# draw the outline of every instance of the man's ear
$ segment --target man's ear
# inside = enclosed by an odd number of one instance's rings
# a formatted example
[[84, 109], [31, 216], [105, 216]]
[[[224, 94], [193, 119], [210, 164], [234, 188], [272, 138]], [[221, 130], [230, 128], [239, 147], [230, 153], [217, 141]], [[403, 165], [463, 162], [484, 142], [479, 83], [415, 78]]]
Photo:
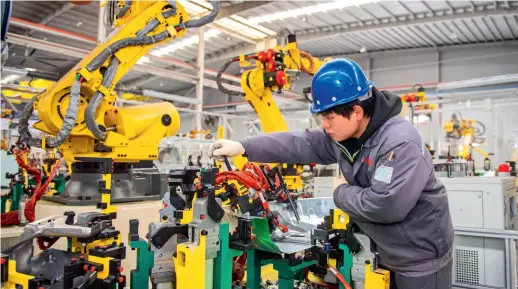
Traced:
[[364, 115], [364, 111], [362, 107], [358, 105], [354, 105], [353, 108], [353, 114], [357, 119], [358, 121], [362, 119]]

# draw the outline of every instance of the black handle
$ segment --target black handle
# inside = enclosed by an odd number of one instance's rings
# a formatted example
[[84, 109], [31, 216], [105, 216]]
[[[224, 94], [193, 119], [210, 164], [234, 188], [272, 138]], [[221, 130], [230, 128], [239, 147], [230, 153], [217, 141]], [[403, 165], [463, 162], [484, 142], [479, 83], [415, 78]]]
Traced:
[[232, 169], [231, 165], [227, 156], [223, 156], [225, 164], [226, 164], [228, 170], [231, 171], [232, 171]]

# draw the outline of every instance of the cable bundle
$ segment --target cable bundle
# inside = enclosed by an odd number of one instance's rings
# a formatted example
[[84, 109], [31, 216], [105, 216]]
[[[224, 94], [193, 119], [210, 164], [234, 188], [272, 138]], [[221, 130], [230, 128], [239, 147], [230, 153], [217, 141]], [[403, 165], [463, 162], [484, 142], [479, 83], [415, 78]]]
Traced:
[[[246, 163], [240, 171], [227, 171], [221, 172], [216, 175], [216, 185], [220, 185], [224, 182], [231, 180], [235, 180], [246, 187], [248, 189], [253, 189], [257, 191], [265, 191], [270, 190], [266, 177], [263, 174], [260, 168], [256, 164], [250, 163]], [[271, 168], [266, 164], [265, 166], [268, 172]]]

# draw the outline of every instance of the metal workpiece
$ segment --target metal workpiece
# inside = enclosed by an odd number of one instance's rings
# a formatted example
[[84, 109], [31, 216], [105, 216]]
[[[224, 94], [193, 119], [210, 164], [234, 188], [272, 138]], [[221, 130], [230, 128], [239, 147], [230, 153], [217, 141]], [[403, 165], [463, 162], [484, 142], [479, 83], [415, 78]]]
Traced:
[[[201, 235], [204, 235], [206, 238], [206, 259], [212, 259], [217, 257], [217, 253], [220, 249], [219, 234], [219, 223], [210, 218], [208, 214], [208, 207], [209, 201], [206, 197], [201, 199], [196, 199], [193, 206], [193, 220], [189, 224], [189, 241], [194, 243], [199, 244]], [[221, 200], [216, 198], [216, 202], [221, 206]]]
[[79, 215], [78, 216], [78, 221], [77, 225], [70, 225], [66, 223], [68, 218], [67, 216], [59, 216], [61, 215], [47, 217], [28, 224], [24, 228], [24, 234], [26, 233], [30, 236], [38, 237], [42, 236], [47, 237], [60, 237], [64, 236], [69, 237], [86, 238], [94, 236], [98, 234], [105, 229], [111, 226], [111, 221], [107, 222], [98, 222], [89, 226], [88, 222], [82, 224], [79, 220], [91, 220], [90, 216], [97, 216], [99, 213], [84, 213]]
[[279, 212], [279, 221], [293, 231], [302, 232], [308, 232], [317, 227], [322, 222], [324, 217], [328, 215], [331, 209], [335, 208], [334, 202], [332, 198], [324, 197], [326, 198], [316, 198], [298, 199], [296, 203], [297, 210], [300, 217], [300, 221], [298, 221], [289, 204], [273, 202], [269, 202], [270, 210]]
[[[28, 274], [31, 268], [31, 260], [34, 251], [33, 240], [38, 237], [64, 237], [89, 238], [98, 235], [105, 229], [111, 226], [111, 221], [105, 222], [97, 222], [89, 227], [88, 226], [74, 225], [68, 225], [69, 217], [65, 215], [63, 216], [59, 215], [55, 216], [50, 216], [25, 225], [23, 233], [20, 236], [20, 241], [12, 247], [2, 252], [9, 253], [10, 258], [16, 261], [16, 268], [17, 272]], [[90, 213], [79, 214], [79, 218], [87, 219], [87, 217]]]

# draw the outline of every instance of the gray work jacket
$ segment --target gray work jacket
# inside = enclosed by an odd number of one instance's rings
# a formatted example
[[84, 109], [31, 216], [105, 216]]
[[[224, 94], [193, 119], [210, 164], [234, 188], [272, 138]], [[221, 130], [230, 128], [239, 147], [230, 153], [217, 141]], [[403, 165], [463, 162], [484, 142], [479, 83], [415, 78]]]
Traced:
[[245, 139], [242, 143], [250, 161], [272, 163], [332, 164], [337, 162], [348, 184], [340, 185], [334, 192], [335, 205], [350, 215], [351, 219], [368, 235], [377, 246], [381, 265], [398, 274], [409, 276], [421, 276], [433, 273], [439, 270], [450, 262], [453, 242], [453, 230], [445, 187], [435, 176], [430, 153], [424, 146], [418, 131], [410, 122], [399, 116], [394, 116], [387, 121], [367, 140], [353, 165], [348, 162], [342, 151], [343, 147], [326, 135], [323, 129], [307, 129], [303, 131], [282, 133], [272, 133]]

